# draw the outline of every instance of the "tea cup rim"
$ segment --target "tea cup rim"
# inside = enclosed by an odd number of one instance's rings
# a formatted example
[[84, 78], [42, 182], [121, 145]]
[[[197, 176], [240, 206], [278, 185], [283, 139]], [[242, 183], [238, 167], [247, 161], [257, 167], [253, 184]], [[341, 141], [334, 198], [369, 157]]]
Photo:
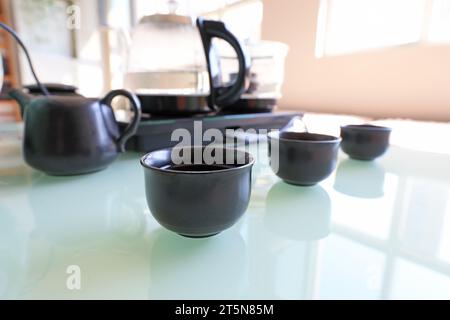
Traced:
[[[271, 139], [276, 139], [276, 140], [293, 142], [304, 143], [318, 144], [329, 143], [338, 143], [342, 141], [342, 138], [340, 137], [335, 136], [331, 135], [312, 132], [307, 132], [283, 131], [274, 131], [276, 132], [272, 132], [268, 133], [268, 137]], [[320, 136], [329, 139], [323, 140], [316, 140], [318, 141], [312, 140], [297, 139], [291, 138], [286, 138], [280, 137], [280, 134], [286, 132], [287, 132], [295, 134], [307, 134], [315, 136]]]
[[341, 129], [358, 130], [371, 132], [369, 131], [377, 131], [388, 132], [392, 131], [392, 128], [384, 126], [375, 125], [373, 124], [368, 123], [364, 124], [350, 124], [342, 126], [341, 125]]
[[245, 168], [251, 167], [254, 165], [255, 161], [254, 157], [250, 153], [236, 148], [219, 147], [211, 147], [217, 149], [227, 150], [231, 152], [236, 152], [241, 153], [249, 160], [242, 164], [233, 164], [230, 168], [226, 168], [217, 170], [206, 170], [202, 171], [182, 170], [175, 170], [162, 168], [146, 163], [146, 160], [152, 155], [158, 152], [171, 152], [175, 149], [204, 149], [208, 147], [202, 146], [185, 146], [183, 147], [179, 147], [165, 148], [156, 150], [149, 152], [140, 158], [140, 165], [146, 169], [148, 169], [166, 173], [181, 174], [196, 174], [194, 175], [203, 174], [209, 174], [229, 172], [233, 171], [242, 170]]

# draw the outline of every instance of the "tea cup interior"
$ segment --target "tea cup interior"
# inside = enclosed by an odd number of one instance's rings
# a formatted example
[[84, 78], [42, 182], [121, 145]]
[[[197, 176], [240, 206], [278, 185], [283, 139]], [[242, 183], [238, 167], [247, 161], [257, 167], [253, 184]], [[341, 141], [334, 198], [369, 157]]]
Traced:
[[141, 159], [141, 163], [145, 167], [158, 170], [181, 173], [185, 172], [190, 173], [194, 173], [230, 170], [252, 165], [254, 161], [253, 157], [248, 153], [242, 150], [229, 148], [217, 147], [181, 147], [179, 148], [165, 149], [152, 152], [148, 154]]
[[270, 139], [271, 138], [288, 141], [293, 141], [316, 142], [333, 142], [341, 140], [339, 137], [334, 137], [334, 136], [316, 133], [304, 132], [292, 132], [286, 131], [284, 132], [273, 132], [269, 134]]
[[310, 141], [315, 142], [332, 141], [339, 140], [339, 138], [324, 134], [307, 132], [281, 132], [279, 136], [281, 138], [279, 139], [289, 140]]
[[387, 127], [374, 125], [370, 124], [362, 124], [360, 125], [350, 125], [344, 126], [341, 128], [352, 130], [364, 132], [378, 132], [376, 131], [382, 132], [386, 132], [386, 131], [390, 132], [391, 130], [391, 128]]

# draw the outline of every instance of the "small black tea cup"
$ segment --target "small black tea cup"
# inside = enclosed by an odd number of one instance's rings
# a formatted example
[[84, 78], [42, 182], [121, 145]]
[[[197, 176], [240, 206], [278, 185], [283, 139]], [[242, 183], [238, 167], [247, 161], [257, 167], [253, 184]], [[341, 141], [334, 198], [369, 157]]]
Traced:
[[341, 127], [341, 136], [342, 140], [341, 147], [344, 152], [352, 158], [358, 160], [364, 160], [368, 161], [376, 159], [385, 153], [388, 148], [391, 128], [366, 124], [361, 125], [349, 125]]
[[[220, 147], [183, 147], [155, 151], [141, 157], [141, 164], [144, 168], [147, 203], [152, 214], [161, 225], [170, 230], [187, 237], [199, 238], [212, 236], [234, 225], [247, 209], [251, 193], [251, 172], [254, 161], [253, 157], [248, 153], [240, 150]], [[217, 161], [212, 162], [213, 158]]]
[[269, 142], [269, 149], [270, 165], [275, 174], [288, 183], [296, 185], [307, 186], [312, 186], [325, 179], [336, 169], [338, 151], [341, 138], [322, 134], [303, 132], [272, 132], [268, 134]]

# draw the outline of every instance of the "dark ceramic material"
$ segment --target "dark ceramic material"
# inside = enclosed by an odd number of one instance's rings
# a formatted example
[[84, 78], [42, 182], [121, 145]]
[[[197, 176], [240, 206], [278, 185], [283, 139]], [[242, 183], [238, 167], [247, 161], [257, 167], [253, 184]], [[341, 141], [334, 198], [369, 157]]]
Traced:
[[[61, 95], [75, 95], [79, 96], [81, 95], [77, 93], [77, 87], [69, 85], [62, 84], [56, 83], [45, 83], [43, 84], [50, 94]], [[41, 90], [39, 86], [35, 84], [31, 85], [24, 86], [24, 87], [28, 92], [29, 93], [35, 95], [40, 95], [42, 94]]]
[[[152, 214], [161, 225], [168, 229], [184, 236], [200, 238], [214, 235], [234, 225], [247, 209], [251, 192], [251, 171], [254, 161], [251, 155], [245, 152], [232, 149], [215, 148], [216, 151], [222, 150], [224, 155], [230, 151], [233, 163], [225, 165], [208, 165], [200, 155], [199, 164], [193, 165], [175, 165], [172, 156], [172, 151], [191, 152], [191, 156], [196, 152], [201, 155], [205, 149], [201, 147], [188, 147], [180, 149], [165, 149], [152, 152], [141, 158], [141, 164], [144, 168], [147, 203]], [[192, 164], [195, 159], [191, 157]]]
[[[338, 150], [341, 139], [333, 136], [303, 132], [271, 132], [269, 135], [269, 154], [272, 170], [282, 179], [286, 182], [292, 184], [306, 186], [314, 185], [328, 177], [336, 167]], [[277, 143], [278, 145], [278, 166], [277, 163]]]
[[[73, 96], [77, 96], [81, 97], [81, 95], [77, 93], [77, 88], [73, 86], [53, 83], [47, 83], [43, 84], [47, 90], [51, 95]], [[24, 86], [24, 88], [29, 94], [37, 96], [42, 95], [41, 89], [38, 85], [34, 84], [35, 85], [30, 85]], [[22, 118], [24, 117], [24, 111], [25, 105], [21, 104], [19, 104]]]
[[[140, 119], [141, 114], [139, 101], [134, 95], [124, 90], [116, 90], [109, 93], [102, 99], [89, 99], [81, 96], [71, 95], [63, 95], [35, 96], [27, 94], [19, 90], [11, 90], [10, 95], [17, 100], [24, 110], [24, 133], [23, 152], [26, 163], [36, 169], [51, 175], [75, 175], [98, 171], [107, 167], [124, 149], [126, 141], [136, 132]], [[117, 96], [124, 96], [130, 100], [135, 116], [121, 136], [110, 102]]]
[[341, 146], [343, 151], [353, 159], [362, 160], [373, 160], [385, 153], [388, 148], [391, 129], [387, 127], [375, 126], [373, 125], [366, 124], [362, 125], [350, 125], [341, 127], [341, 134], [342, 142]]

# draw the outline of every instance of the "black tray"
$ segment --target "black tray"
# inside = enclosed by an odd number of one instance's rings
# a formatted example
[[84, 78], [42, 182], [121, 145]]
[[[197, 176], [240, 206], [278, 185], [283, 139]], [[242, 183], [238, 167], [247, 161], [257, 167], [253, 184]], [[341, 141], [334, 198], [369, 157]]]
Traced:
[[[279, 129], [286, 125], [294, 116], [298, 116], [302, 117], [303, 113], [299, 112], [278, 112], [276, 113], [235, 114], [231, 115], [211, 115], [197, 116], [185, 118], [150, 118], [142, 120], [136, 133], [133, 137], [129, 139], [126, 145], [126, 149], [132, 151], [147, 152], [155, 150], [174, 146], [178, 144], [178, 141], [171, 141], [171, 136], [173, 131], [178, 128], [182, 128], [187, 129], [192, 135], [194, 130], [194, 121], [201, 121], [203, 133], [206, 129], [214, 128], [218, 129], [223, 133], [228, 129], [265, 129], [269, 130], [274, 129]], [[121, 129], [125, 128], [126, 123], [118, 123]]]

